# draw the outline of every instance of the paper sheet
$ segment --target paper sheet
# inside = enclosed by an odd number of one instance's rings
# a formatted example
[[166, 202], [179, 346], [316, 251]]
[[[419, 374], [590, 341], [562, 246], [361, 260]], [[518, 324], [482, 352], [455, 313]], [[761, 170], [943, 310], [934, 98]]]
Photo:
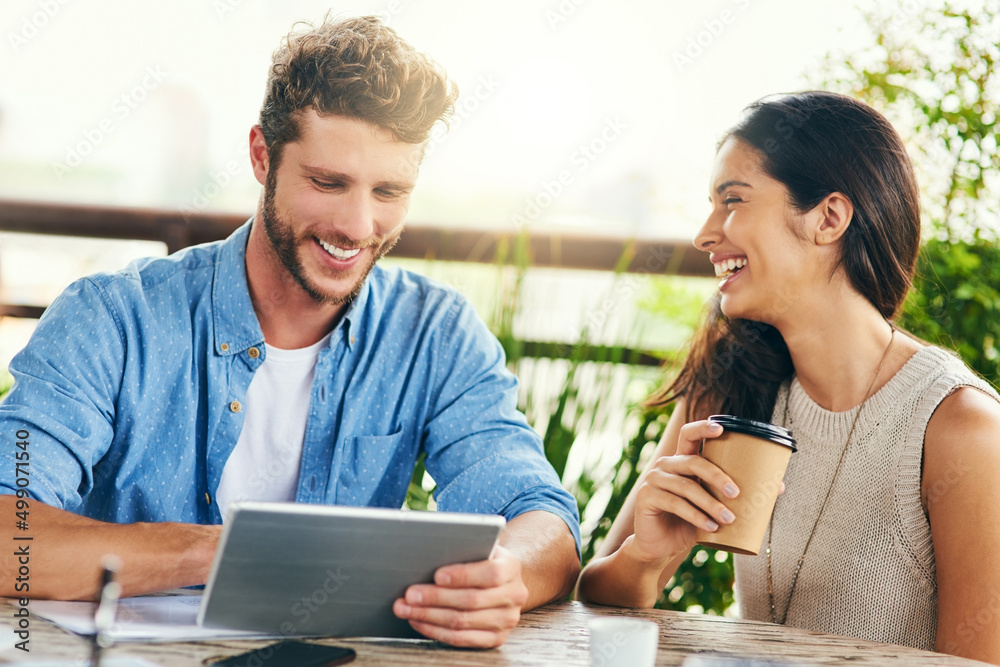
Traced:
[[[199, 627], [197, 623], [198, 610], [202, 599], [202, 595], [181, 595], [177, 596], [155, 596], [124, 598], [119, 603], [116, 621], [109, 630], [109, 637], [116, 642], [144, 641], [150, 642], [191, 641], [230, 638], [248, 639], [255, 638], [271, 638], [277, 636], [255, 632]], [[65, 629], [78, 634], [89, 635], [95, 633], [94, 614], [96, 603], [63, 601], [31, 600], [29, 607], [31, 613], [55, 623]]]

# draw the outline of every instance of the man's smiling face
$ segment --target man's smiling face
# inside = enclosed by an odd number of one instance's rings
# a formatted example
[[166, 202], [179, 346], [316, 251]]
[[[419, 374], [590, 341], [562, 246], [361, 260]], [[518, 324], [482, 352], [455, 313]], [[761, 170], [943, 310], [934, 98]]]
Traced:
[[334, 305], [350, 301], [360, 290], [366, 277], [378, 259], [392, 248], [402, 232], [423, 149], [422, 145], [397, 141], [390, 132], [361, 120], [337, 115], [321, 116], [312, 109], [304, 109], [298, 116], [299, 137], [282, 147], [279, 164], [268, 169], [260, 221], [280, 262], [305, 292], [316, 302]]

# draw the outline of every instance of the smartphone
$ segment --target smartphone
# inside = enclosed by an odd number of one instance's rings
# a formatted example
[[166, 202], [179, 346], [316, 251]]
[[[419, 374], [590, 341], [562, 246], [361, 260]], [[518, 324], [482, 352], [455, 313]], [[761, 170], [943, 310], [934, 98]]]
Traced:
[[295, 641], [284, 641], [210, 663], [210, 667], [322, 667], [346, 664], [356, 657], [355, 651], [348, 648], [328, 646]]

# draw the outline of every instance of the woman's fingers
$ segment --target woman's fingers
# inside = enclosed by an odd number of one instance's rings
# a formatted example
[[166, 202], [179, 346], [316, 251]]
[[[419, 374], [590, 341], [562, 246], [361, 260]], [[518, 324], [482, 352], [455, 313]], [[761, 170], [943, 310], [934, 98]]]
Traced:
[[681, 455], [689, 455], [696, 454], [700, 451], [702, 439], [713, 438], [720, 436], [723, 432], [723, 427], [716, 422], [706, 420], [686, 423], [681, 427], [676, 454]]
[[665, 471], [657, 467], [650, 471], [646, 477], [637, 497], [637, 511], [651, 514], [664, 513], [672, 514], [689, 523], [705, 530], [714, 531], [719, 525], [732, 523], [735, 517], [725, 505], [710, 494], [696, 481], [689, 477]]
[[668, 473], [696, 479], [701, 481], [717, 490], [725, 498], [736, 498], [739, 494], [739, 489], [732, 478], [716, 465], [697, 454], [691, 455], [677, 455], [670, 457], [662, 457], [656, 461], [651, 471], [658, 470]]

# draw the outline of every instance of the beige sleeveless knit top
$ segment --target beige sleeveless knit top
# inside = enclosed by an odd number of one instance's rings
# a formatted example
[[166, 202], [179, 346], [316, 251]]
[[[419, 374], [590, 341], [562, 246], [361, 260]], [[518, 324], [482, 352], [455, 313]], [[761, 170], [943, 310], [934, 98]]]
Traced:
[[[996, 392], [952, 354], [934, 346], [920, 349], [895, 376], [864, 404], [840, 473], [805, 558], [787, 615], [786, 625], [929, 650], [934, 650], [937, 614], [935, 560], [929, 521], [921, 501], [921, 480], [924, 433], [931, 416], [942, 400], [961, 386], [972, 386], [1000, 399]], [[856, 410], [833, 413], [815, 404], [795, 378], [778, 392], [772, 422], [783, 425], [786, 401], [798, 452], [793, 454], [785, 477], [786, 489], [775, 507], [772, 547], [773, 584], [778, 618], [784, 613], [795, 569], [833, 477]], [[735, 556], [736, 594], [742, 618], [771, 622], [765, 538], [760, 556]]]

